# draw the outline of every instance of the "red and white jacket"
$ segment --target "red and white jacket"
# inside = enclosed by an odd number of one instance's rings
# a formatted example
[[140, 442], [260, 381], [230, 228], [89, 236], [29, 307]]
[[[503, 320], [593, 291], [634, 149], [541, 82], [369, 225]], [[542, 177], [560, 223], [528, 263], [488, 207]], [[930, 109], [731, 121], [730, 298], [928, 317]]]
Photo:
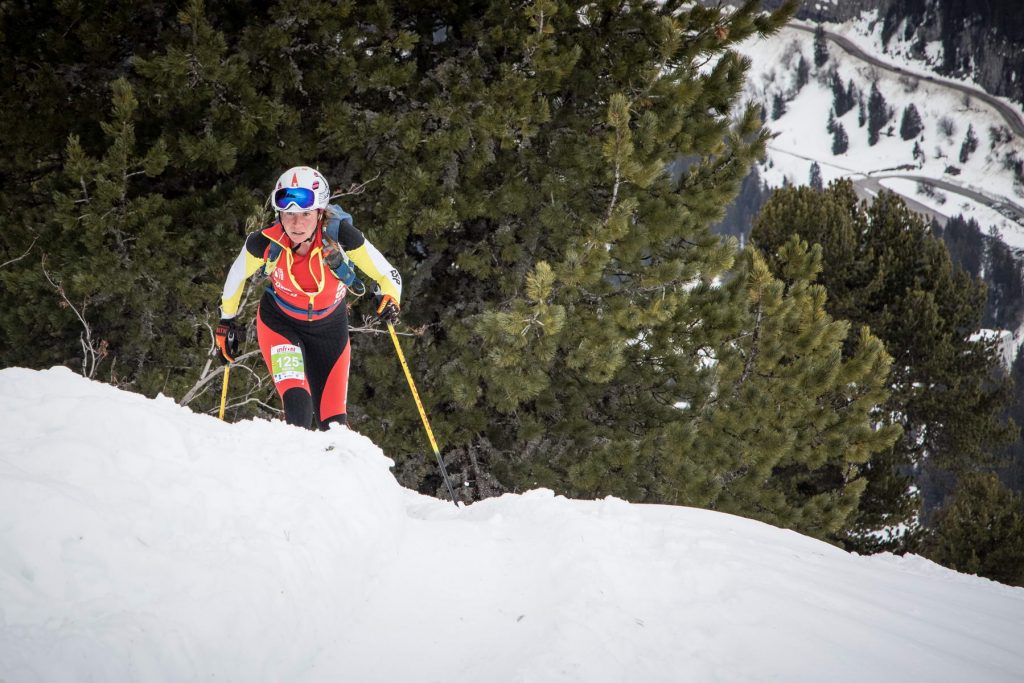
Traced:
[[[304, 255], [299, 255], [280, 222], [276, 222], [267, 228], [248, 235], [244, 246], [230, 269], [224, 285], [221, 310], [222, 318], [234, 318], [237, 312], [245, 282], [251, 275], [262, 269], [268, 274], [271, 294], [279, 307], [286, 314], [296, 319], [312, 321], [326, 317], [343, 302], [347, 288], [323, 260], [323, 228], [317, 228], [310, 250]], [[349, 220], [342, 220], [339, 227], [338, 242], [355, 265], [378, 284], [382, 293], [390, 295], [399, 303], [401, 295], [401, 275]], [[271, 257], [272, 252], [277, 252], [276, 259]]]

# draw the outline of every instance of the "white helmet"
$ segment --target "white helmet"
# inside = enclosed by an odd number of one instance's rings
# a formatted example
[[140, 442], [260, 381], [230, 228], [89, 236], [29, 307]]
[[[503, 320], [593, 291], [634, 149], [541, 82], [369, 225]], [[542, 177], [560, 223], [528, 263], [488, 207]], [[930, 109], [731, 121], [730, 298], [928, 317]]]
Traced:
[[306, 166], [292, 167], [279, 177], [274, 191], [271, 196], [271, 204], [276, 211], [286, 213], [307, 211], [313, 209], [324, 209], [328, 206], [330, 195], [329, 185], [324, 177], [315, 169]]

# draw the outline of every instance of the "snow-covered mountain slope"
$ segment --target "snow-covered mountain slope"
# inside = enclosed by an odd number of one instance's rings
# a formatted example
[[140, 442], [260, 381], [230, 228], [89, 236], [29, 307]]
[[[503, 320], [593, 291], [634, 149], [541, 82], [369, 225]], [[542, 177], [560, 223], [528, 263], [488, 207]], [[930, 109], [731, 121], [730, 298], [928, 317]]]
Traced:
[[741, 518], [695, 509], [627, 504], [619, 500], [575, 501], [541, 490], [493, 499], [462, 508], [400, 488], [389, 472], [390, 462], [370, 441], [354, 432], [309, 433], [275, 422], [222, 423], [179, 407], [167, 398], [148, 400], [55, 368], [46, 372], [0, 369], [0, 406], [5, 434], [0, 450], [0, 680], [6, 681], [500, 681], [1024, 681], [1024, 591], [949, 571], [917, 557], [855, 557], [819, 541]]
[[[870, 14], [842, 25], [824, 24], [827, 30], [849, 40], [865, 52], [891, 65], [891, 69], [866, 63], [831, 40], [827, 41], [828, 62], [815, 67], [813, 25], [795, 23], [771, 37], [749, 40], [739, 48], [752, 62], [745, 95], [749, 100], [764, 104], [770, 117], [766, 125], [776, 134], [760, 172], [771, 186], [809, 183], [811, 162], [818, 162], [824, 183], [839, 177], [851, 177], [867, 196], [886, 186], [916, 203], [912, 208], [945, 216], [961, 214], [977, 220], [986, 230], [993, 225], [1009, 246], [1024, 250], [1024, 139], [1014, 133], [1002, 113], [979, 97], [953, 88], [966, 86], [929, 73], [927, 65], [911, 62], [896, 45], [886, 55], [879, 48], [881, 23]], [[833, 154], [833, 136], [827, 126], [834, 99], [831, 83], [833, 72], [847, 89], [852, 82], [859, 104], [836, 118], [849, 138], [849, 149]], [[891, 113], [876, 145], [869, 145], [866, 112], [872, 85], [876, 85]], [[905, 141], [900, 134], [903, 112], [913, 103], [924, 126], [918, 135]], [[964, 162], [959, 156], [970, 127], [977, 140], [976, 148]], [[807, 84], [800, 87], [797, 74], [801, 57], [809, 71]], [[919, 179], [939, 179], [945, 186], [926, 188]], [[777, 100], [783, 101], [785, 112], [778, 115]]]

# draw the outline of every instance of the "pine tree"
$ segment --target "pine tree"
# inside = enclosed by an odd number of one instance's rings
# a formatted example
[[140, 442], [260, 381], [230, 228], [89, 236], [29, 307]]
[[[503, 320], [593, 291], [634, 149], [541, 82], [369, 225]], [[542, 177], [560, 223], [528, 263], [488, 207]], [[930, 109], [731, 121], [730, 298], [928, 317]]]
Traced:
[[848, 150], [849, 144], [848, 136], [842, 123], [835, 122], [832, 128], [833, 143], [832, 146], [832, 153], [835, 155], [843, 154]]
[[843, 84], [837, 72], [833, 72], [830, 79], [833, 96], [833, 109], [837, 118], [842, 117], [854, 107], [856, 102], [856, 97], [853, 84], [851, 80], [848, 88]]
[[820, 68], [828, 61], [828, 50], [823, 26], [819, 23], [815, 29], [813, 45], [814, 55], [814, 62], [816, 67]]
[[1014, 329], [1024, 317], [1024, 266], [1017, 254], [1016, 249], [1000, 239], [986, 235], [984, 239], [985, 263], [984, 275], [988, 284], [989, 294], [985, 324], [987, 328], [1006, 329]]
[[[86, 374], [152, 395], [161, 392], [181, 398], [211, 366], [212, 324], [216, 319], [220, 282], [230, 261], [223, 250], [228, 243], [235, 250], [266, 195], [263, 188], [255, 196], [249, 188], [266, 182], [266, 165], [249, 154], [256, 143], [280, 151], [279, 135], [265, 135], [280, 123], [272, 97], [263, 95], [250, 79], [263, 72], [244, 63], [259, 56], [229, 49], [225, 35], [214, 28], [212, 21], [240, 31], [249, 17], [238, 8], [218, 5], [219, 14], [207, 12], [201, 3], [193, 2], [176, 15], [133, 3], [113, 8], [86, 23], [93, 33], [84, 44], [136, 48], [136, 54], [120, 52], [116, 60], [121, 78], [108, 82], [109, 69], [82, 85], [88, 93], [102, 89], [106, 102], [105, 110], [93, 113], [85, 101], [69, 95], [67, 109], [78, 114], [63, 127], [46, 131], [60, 146], [52, 153], [49, 139], [35, 150], [36, 186], [44, 193], [30, 195], [37, 204], [37, 259], [26, 259], [0, 274], [0, 287], [21, 292], [21, 305], [0, 318], [0, 324], [11, 339], [27, 339], [2, 350], [4, 363], [38, 367], [60, 362], [85, 369]], [[87, 77], [97, 66], [87, 60], [67, 67]], [[165, 21], [136, 27], [139, 18]], [[145, 39], [128, 41], [139, 32]], [[152, 42], [158, 32], [163, 44]]]
[[[722, 272], [732, 260], [732, 248], [709, 235], [706, 225], [721, 215], [721, 199], [733, 195], [762, 144], [756, 113], [748, 110], [731, 136], [724, 119], [705, 116], [688, 121], [701, 106], [725, 113], [737, 96], [742, 74], [730, 53], [704, 83], [702, 102], [685, 103], [693, 79], [682, 66], [705, 49], [718, 51], [754, 28], [749, 8], [709, 35], [706, 46], [686, 42], [682, 22], [669, 21], [637, 3], [627, 11], [589, 11], [584, 31], [574, 10], [537, 13], [522, 27], [523, 53], [542, 78], [525, 80], [514, 71], [494, 84], [494, 110], [480, 109], [481, 123], [503, 125], [480, 139], [448, 134], [414, 163], [401, 165], [408, 178], [387, 185], [395, 195], [381, 205], [408, 207], [381, 231], [394, 230], [396, 244], [418, 243], [425, 257], [411, 266], [411, 320], [430, 324], [417, 371], [436, 392], [441, 438], [453, 447], [454, 470], [476, 484], [481, 471], [507, 489], [543, 485], [576, 495], [618, 495], [635, 500], [663, 499], [652, 471], [638, 466], [638, 449], [677, 411], [663, 399], [707, 381], [694, 365], [686, 331], [694, 316], [712, 306], [716, 294], [687, 290], [692, 281]], [[479, 109], [480, 83], [456, 80], [466, 56], [488, 42], [488, 23], [464, 22], [444, 62], [429, 68], [453, 73], [448, 117]], [[381, 353], [382, 362], [366, 369], [367, 386], [403, 391], [393, 360]], [[418, 436], [417, 414], [409, 409], [399, 431], [380, 434], [393, 452]], [[666, 161], [691, 153], [703, 159], [675, 183], [663, 173]], [[429, 174], [445, 178], [453, 164], [459, 175], [450, 182], [459, 193], [453, 206]], [[715, 28], [727, 15], [695, 9], [687, 20]], [[366, 401], [372, 416], [384, 424], [394, 419], [395, 407]], [[507, 93], [519, 93], [525, 111], [515, 116], [508, 110]], [[647, 74], [651, 87], [635, 90], [637, 74]], [[661, 65], [667, 57], [681, 68], [665, 73]], [[600, 55], [611, 52], [622, 58], [602, 65]], [[636, 35], [647, 35], [652, 41], [639, 51]], [[471, 67], [506, 72], [498, 63]], [[506, 26], [509, 17], [496, 15], [494, 26]], [[428, 490], [434, 481], [416, 482]], [[686, 129], [698, 135], [686, 141]]]
[[135, 191], [141, 180], [161, 176], [168, 163], [167, 148], [162, 138], [146, 148], [136, 143], [135, 124], [138, 101], [129, 83], [123, 78], [113, 82], [110, 120], [101, 124], [109, 145], [99, 158], [86, 154], [77, 135], [68, 137], [64, 170], [68, 191], [54, 193], [54, 208], [43, 230], [52, 238], [39, 246], [41, 261], [37, 268], [14, 272], [9, 282], [17, 282], [27, 296], [51, 300], [39, 308], [34, 323], [27, 322], [20, 334], [33, 334], [39, 325], [47, 329], [52, 338], [78, 339], [78, 351], [58, 360], [82, 367], [83, 374], [120, 384], [130, 380], [141, 390], [151, 394], [167, 388], [167, 372], [161, 367], [150, 371], [152, 361], [174, 364], [184, 362], [179, 347], [193, 337], [198, 320], [182, 316], [183, 303], [195, 294], [195, 285], [180, 275], [180, 250], [169, 236], [173, 229], [163, 196]]
[[872, 146], [878, 142], [879, 138], [879, 134], [883, 127], [887, 124], [891, 117], [892, 113], [883, 96], [878, 89], [877, 83], [873, 83], [868, 101], [868, 143]]
[[835, 317], [868, 326], [882, 340], [895, 361], [890, 382], [894, 390], [883, 411], [898, 418], [905, 435], [890, 451], [876, 455], [863, 471], [869, 482], [855, 523], [843, 541], [848, 547], [868, 552], [882, 547], [899, 548], [900, 540], [881, 545], [871, 533], [913, 522], [918, 502], [910, 491], [905, 471], [912, 465], [956, 472], [991, 465], [993, 452], [1016, 435], [1014, 426], [1003, 418], [1011, 386], [1002, 370], [994, 342], [971, 337], [979, 329], [985, 298], [984, 286], [953, 266], [943, 242], [932, 236], [922, 218], [910, 212], [896, 195], [884, 191], [872, 204], [858, 202], [851, 182], [843, 180], [831, 183], [823, 194], [801, 187], [775, 192], [756, 220], [750, 239], [768, 256], [775, 273], [782, 267], [772, 257], [793, 233], [822, 245], [825, 266], [820, 279], [828, 292], [828, 312]]
[[[265, 63], [260, 89], [282, 92], [253, 123], [271, 128], [270, 134], [234, 142], [247, 167], [284, 167], [281, 149], [308, 163], [317, 163], [339, 190], [367, 182], [365, 192], [341, 199], [376, 245], [393, 259], [405, 279], [404, 321], [423, 333], [406, 349], [453, 474], [471, 497], [542, 484], [569, 493], [587, 490], [579, 474], [596, 461], [604, 475], [595, 493], [614, 493], [638, 500], [657, 500], [659, 489], [649, 477], [628, 467], [642, 440], [676, 410], [656, 399], [707, 382], [692, 360], [696, 351], [686, 339], [693, 315], [713, 309], [717, 294], [694, 294], [692, 282], [724, 275], [734, 251], [708, 232], [767, 140], [753, 108], [731, 120], [746, 66], [728, 47], [757, 31], [774, 31], [793, 10], [792, 3], [773, 15], [758, 16], [756, 2], [729, 13], [697, 7], [685, 12], [639, 3], [586, 9], [542, 0], [522, 10], [494, 1], [469, 13], [452, 6], [355, 7], [345, 16], [329, 2], [306, 4], [288, 25], [249, 23], [244, 40], [263, 52], [215, 52], [199, 64]], [[356, 339], [359, 364], [349, 395], [352, 421], [394, 456], [403, 482], [433, 493], [441, 486], [425, 468], [421, 427], [387, 338]], [[204, 92], [174, 95], [184, 45], [143, 67], [180, 109], [219, 103]], [[204, 140], [191, 117], [178, 116], [183, 152], [202, 154]], [[667, 163], [685, 155], [697, 160], [680, 179], [665, 174]], [[721, 56], [714, 69], [698, 75], [691, 66], [708, 55]], [[219, 173], [214, 156], [196, 161], [207, 174]], [[234, 242], [221, 253], [226, 264], [237, 247]], [[262, 184], [239, 174], [250, 188]], [[228, 74], [209, 75], [213, 85]], [[648, 355], [666, 360], [649, 366]]]
[[[717, 506], [823, 535], [845, 526], [864, 485], [850, 468], [870, 457], [891, 434], [870, 429], [867, 410], [880, 400], [886, 357], [868, 334], [849, 339], [847, 325], [824, 315], [808, 249], [791, 247], [794, 276], [784, 286], [768, 281], [754, 257], [709, 233], [769, 138], [753, 108], [736, 112], [747, 64], [730, 47], [753, 34], [774, 32], [795, 12], [795, 2], [767, 15], [752, 1], [734, 11], [636, 2], [586, 6], [543, 0], [521, 7], [491, 0], [474, 6], [399, 3], [345, 4], [316, 0], [266, 12], [193, 0], [164, 22], [146, 50], [119, 58], [126, 80], [111, 91], [104, 82], [105, 106], [63, 129], [38, 211], [55, 217], [39, 223], [49, 272], [90, 324], [94, 341], [106, 353], [95, 373], [139, 390], [182, 396], [206, 365], [222, 279], [246, 232], [262, 224], [268, 185], [282, 168], [297, 163], [315, 164], [327, 175], [356, 222], [404, 274], [403, 323], [418, 336], [402, 339], [451, 472], [471, 498], [544, 484], [564, 493]], [[428, 493], [442, 488], [429, 467], [418, 417], [386, 337], [358, 334], [349, 403], [352, 422], [394, 456], [401, 480]], [[22, 304], [4, 317], [5, 333], [51, 302], [35, 339], [55, 329], [47, 353], [26, 362], [81, 362], [81, 325], [39, 269], [19, 262], [0, 275]], [[259, 412], [269, 390], [257, 368], [248, 411]], [[742, 422], [755, 411], [772, 425], [770, 434]], [[680, 158], [690, 160], [680, 176], [665, 171]], [[842, 344], [858, 350], [837, 364]], [[43, 168], [42, 155], [19, 168]], [[770, 409], [783, 394], [785, 411]]]
[[777, 120], [786, 113], [786, 102], [781, 94], [776, 93], [772, 99], [772, 109], [771, 116], [772, 120]]
[[803, 54], [801, 53], [797, 66], [796, 91], [799, 92], [809, 81], [809, 76], [810, 68], [808, 63]]
[[810, 169], [809, 182], [810, 187], [819, 191], [824, 189], [820, 166], [817, 162], [812, 162]]
[[959, 153], [959, 159], [960, 163], [966, 163], [971, 155], [978, 148], [978, 139], [973, 129], [973, 125], [969, 124], [966, 134]]
[[[1005, 466], [999, 474], [1010, 488], [1019, 493], [1024, 491], [1024, 444], [1019, 440], [1006, 448], [1005, 459]], [[1024, 351], [1018, 349], [1011, 368], [1011, 376], [1014, 381], [1014, 395], [1009, 412], [1011, 417], [1019, 424], [1024, 423]]]
[[923, 123], [919, 113], [915, 105], [911, 103], [904, 109], [901, 120], [900, 129], [900, 135], [903, 140], [908, 140], [915, 139], [923, 131]]
[[[658, 437], [640, 451], [639, 472], [653, 472], [660, 483], [658, 499], [740, 514], [823, 538], [845, 527], [855, 510], [867, 480], [852, 474], [875, 453], [884, 451], [899, 435], [899, 427], [876, 428], [875, 408], [885, 401], [890, 360], [881, 342], [865, 329], [851, 336], [848, 322], [834, 319], [825, 312], [825, 289], [813, 282], [821, 267], [821, 251], [794, 237], [777, 253], [785, 277], [775, 278], [757, 251], [744, 251], [735, 278], [717, 290], [723, 303], [745, 301], [744, 314], [730, 321], [734, 327], [725, 346], [707, 339], [714, 352], [706, 369], [715, 391], [709, 394], [683, 395], [686, 407], [677, 407], [678, 418], [666, 422]], [[844, 343], [856, 349], [849, 358], [842, 359]]]
[[[944, 225], [934, 224], [933, 228], [946, 245], [954, 262], [973, 277], [980, 279], [989, 268], [987, 252], [991, 251], [986, 244], [986, 237], [975, 219], [966, 220], [962, 214], [948, 218]], [[991, 297], [993, 291], [993, 287], [989, 283], [988, 292]], [[994, 327], [987, 319], [984, 324], [988, 327]], [[986, 307], [990, 312], [993, 308], [987, 305]]]
[[[71, 132], [85, 153], [101, 158], [113, 138], [99, 124], [110, 119], [112, 82], [129, 72], [131, 55], [153, 50], [162, 28], [174, 22], [174, 11], [164, 3], [110, 1], [105, 3], [67, 3], [51, 5], [9, 4], [0, 8], [0, 54], [2, 91], [12, 94], [0, 109], [0, 177], [5, 191], [0, 194], [0, 211], [6, 227], [0, 233], [0, 294], [6, 303], [0, 310], [0, 366], [48, 367], [62, 362], [81, 369], [84, 358], [83, 340], [86, 330], [73, 311], [84, 312], [91, 331], [89, 341], [97, 352], [110, 336], [98, 326], [97, 311], [88, 307], [72, 283], [81, 268], [73, 249], [64, 249], [66, 240], [81, 241], [75, 230], [79, 214], [69, 223], [59, 226], [54, 217], [54, 193], [66, 189], [67, 178], [61, 166]], [[111, 379], [109, 350], [104, 348], [106, 368], [94, 376]], [[70, 303], [61, 296], [59, 287], [74, 298]], [[48, 282], [43, 266], [54, 282]]]
[[922, 543], [922, 554], [936, 562], [959, 571], [978, 575], [1012, 585], [1024, 586], [1024, 498], [1005, 487], [994, 474], [973, 473], [963, 476], [951, 497], [936, 514], [934, 521]]

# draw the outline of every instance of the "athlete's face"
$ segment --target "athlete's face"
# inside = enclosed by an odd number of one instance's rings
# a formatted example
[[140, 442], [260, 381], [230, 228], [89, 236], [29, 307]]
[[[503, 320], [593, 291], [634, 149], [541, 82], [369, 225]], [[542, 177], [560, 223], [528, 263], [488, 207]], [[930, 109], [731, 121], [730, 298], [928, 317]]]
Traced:
[[280, 219], [286, 233], [294, 244], [298, 244], [303, 242], [310, 238], [315, 230], [319, 217], [319, 210], [310, 210], [302, 212], [284, 213], [280, 214]]

